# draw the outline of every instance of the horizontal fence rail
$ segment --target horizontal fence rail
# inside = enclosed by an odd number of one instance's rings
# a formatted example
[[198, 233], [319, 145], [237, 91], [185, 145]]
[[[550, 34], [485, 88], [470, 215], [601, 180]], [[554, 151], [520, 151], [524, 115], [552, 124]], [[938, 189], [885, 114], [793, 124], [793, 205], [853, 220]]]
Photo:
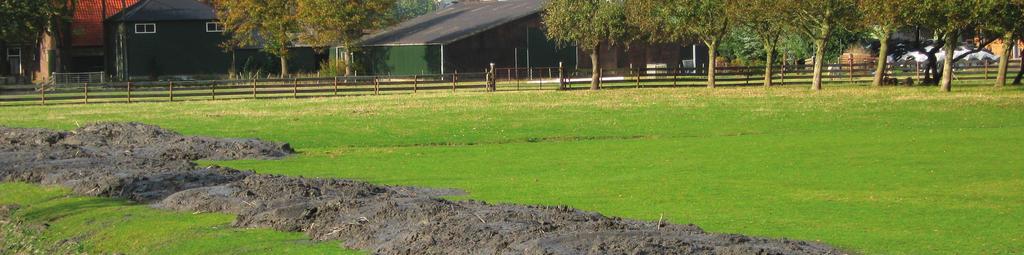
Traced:
[[[120, 82], [93, 82], [28, 85], [0, 85], [0, 106], [30, 105], [159, 102], [207, 100], [294, 98], [403, 94], [427, 92], [464, 92], [590, 89], [593, 73], [588, 69], [573, 70], [554, 67], [535, 68], [493, 68], [485, 72], [418, 75], [362, 76], [307, 78], [229, 80]], [[599, 69], [600, 87], [607, 88], [695, 87], [707, 85], [707, 70], [700, 68], [624, 68], [620, 69]], [[825, 64], [822, 76], [825, 84], [868, 84], [874, 79], [875, 63]], [[716, 86], [761, 86], [765, 79], [765, 66], [716, 67]], [[771, 77], [773, 85], [811, 85], [813, 66], [807, 65], [773, 66]], [[954, 80], [982, 82], [995, 79], [997, 70], [995, 63], [959, 65], [954, 70]], [[907, 86], [907, 78], [919, 84], [926, 72], [924, 66], [912, 63], [890, 65], [885, 75], [892, 82]], [[1010, 63], [1009, 74], [1011, 81], [1020, 68], [1020, 60]]]

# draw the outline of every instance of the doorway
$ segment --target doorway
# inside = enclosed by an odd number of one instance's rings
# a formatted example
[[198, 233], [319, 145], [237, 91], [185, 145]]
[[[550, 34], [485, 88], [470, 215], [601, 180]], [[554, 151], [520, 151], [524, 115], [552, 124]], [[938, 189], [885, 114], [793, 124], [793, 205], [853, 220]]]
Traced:
[[22, 57], [22, 52], [21, 48], [13, 47], [15, 48], [7, 48], [7, 58], [10, 74], [13, 76], [23, 76]]

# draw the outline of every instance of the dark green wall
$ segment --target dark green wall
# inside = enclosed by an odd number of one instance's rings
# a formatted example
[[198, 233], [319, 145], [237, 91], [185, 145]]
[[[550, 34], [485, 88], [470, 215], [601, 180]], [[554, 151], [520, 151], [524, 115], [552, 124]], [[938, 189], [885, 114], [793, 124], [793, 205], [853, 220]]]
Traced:
[[[120, 54], [127, 62], [127, 74], [116, 74], [117, 77], [147, 78], [157, 78], [162, 76], [185, 75], [222, 75], [227, 73], [231, 64], [231, 54], [219, 47], [226, 37], [222, 33], [206, 32], [206, 21], [162, 21], [156, 22], [156, 34], [137, 34], [134, 30], [135, 23], [113, 23], [108, 25], [107, 50], [108, 57], [106, 65], [109, 73], [116, 73], [118, 64], [117, 60]], [[244, 49], [236, 51], [236, 70], [240, 72], [254, 72], [258, 70], [262, 73], [279, 73], [279, 58], [254, 49]], [[317, 71], [319, 59], [315, 51], [309, 48], [293, 48], [289, 60], [289, 71], [294, 72], [312, 73]], [[123, 47], [120, 41], [124, 38]]]
[[[366, 74], [369, 75], [401, 75], [434, 74], [441, 73], [441, 58], [440, 46], [436, 45], [416, 45], [412, 46], [384, 46], [362, 47], [355, 55], [355, 64], [356, 70], [360, 70], [360, 75]], [[332, 53], [332, 57], [337, 56]]]

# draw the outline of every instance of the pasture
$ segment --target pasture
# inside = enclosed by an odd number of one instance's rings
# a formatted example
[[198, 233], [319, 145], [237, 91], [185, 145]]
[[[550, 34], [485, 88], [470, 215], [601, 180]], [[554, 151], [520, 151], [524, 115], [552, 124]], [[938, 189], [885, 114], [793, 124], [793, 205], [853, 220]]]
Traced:
[[[108, 121], [134, 121], [157, 125], [186, 134], [222, 137], [251, 137], [291, 143], [300, 153], [285, 160], [259, 161], [202, 162], [273, 174], [365, 180], [372, 183], [462, 189], [469, 195], [449, 199], [474, 199], [497, 203], [567, 205], [612, 216], [697, 225], [709, 231], [820, 241], [860, 254], [1024, 253], [1024, 101], [1024, 91], [1018, 86], [999, 89], [970, 85], [955, 87], [953, 93], [940, 93], [933, 87], [872, 88], [848, 85], [827, 87], [825, 91], [811, 92], [804, 87], [674, 88], [560, 92], [436, 93], [358, 97], [262, 100], [240, 100], [0, 107], [0, 126], [70, 129], [85, 123]], [[1, 184], [0, 203], [31, 204], [15, 215], [28, 221], [57, 222], [41, 234], [50, 241], [78, 237], [84, 251], [144, 253], [217, 252], [253, 245], [313, 253], [335, 251], [336, 243], [309, 243], [298, 233], [229, 229], [230, 215], [171, 213], [115, 200], [67, 196], [64, 190], [20, 184]], [[115, 225], [111, 228], [97, 227], [96, 221]]]

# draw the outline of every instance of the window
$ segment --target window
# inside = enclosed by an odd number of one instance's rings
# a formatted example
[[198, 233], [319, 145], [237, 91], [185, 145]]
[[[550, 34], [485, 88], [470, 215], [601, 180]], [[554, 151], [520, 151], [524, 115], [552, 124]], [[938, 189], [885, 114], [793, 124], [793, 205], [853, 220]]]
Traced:
[[21, 57], [22, 51], [21, 53], [21, 48], [8, 48], [7, 51], [7, 56], [10, 57]]
[[151, 34], [156, 33], [156, 24], [154, 23], [143, 23], [139, 24], [135, 24], [135, 33], [138, 34]]
[[206, 25], [206, 31], [209, 32], [224, 32], [225, 30], [223, 23], [219, 22], [207, 22]]

